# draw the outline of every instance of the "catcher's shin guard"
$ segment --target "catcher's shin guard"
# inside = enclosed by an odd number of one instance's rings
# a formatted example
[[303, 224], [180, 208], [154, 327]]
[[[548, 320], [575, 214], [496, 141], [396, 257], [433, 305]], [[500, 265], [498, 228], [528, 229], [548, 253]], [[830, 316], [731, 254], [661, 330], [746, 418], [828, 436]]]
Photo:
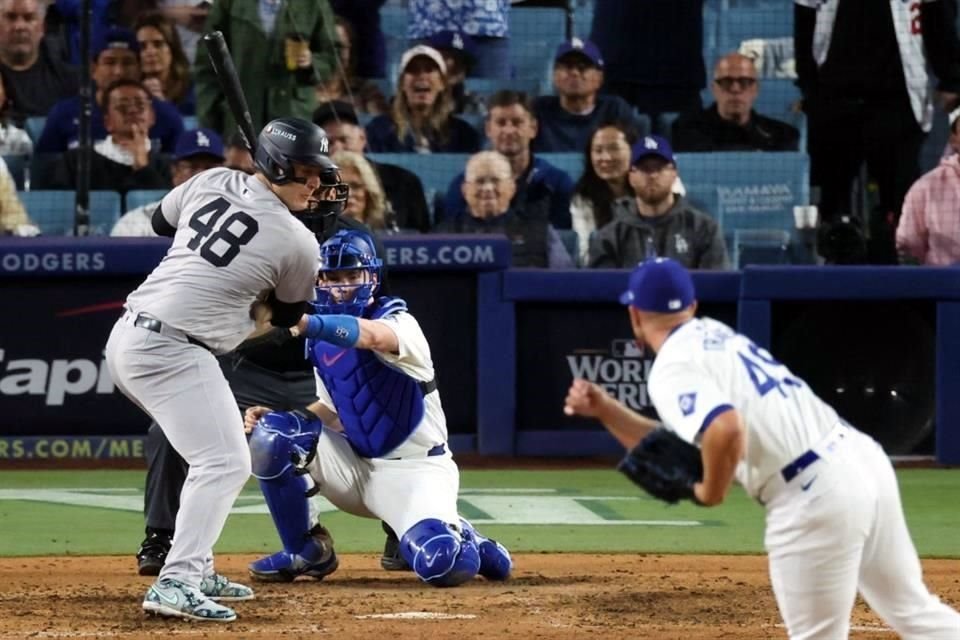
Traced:
[[462, 535], [451, 526], [437, 519], [424, 519], [411, 527], [401, 538], [401, 554], [421, 580], [434, 586], [443, 587], [457, 586], [472, 579], [480, 570], [480, 557], [476, 544]]
[[500, 581], [505, 580], [509, 577], [513, 567], [512, 559], [507, 549], [502, 545], [494, 540], [485, 537], [479, 534], [469, 522], [461, 517], [460, 521], [462, 534], [467, 539], [473, 539], [478, 549], [480, 560], [479, 574], [487, 579]]
[[251, 563], [248, 568], [252, 578], [262, 582], [291, 582], [299, 576], [306, 576], [321, 580], [338, 569], [338, 559], [334, 551], [332, 538], [327, 530], [319, 524], [310, 530], [307, 538], [298, 552], [281, 551]]

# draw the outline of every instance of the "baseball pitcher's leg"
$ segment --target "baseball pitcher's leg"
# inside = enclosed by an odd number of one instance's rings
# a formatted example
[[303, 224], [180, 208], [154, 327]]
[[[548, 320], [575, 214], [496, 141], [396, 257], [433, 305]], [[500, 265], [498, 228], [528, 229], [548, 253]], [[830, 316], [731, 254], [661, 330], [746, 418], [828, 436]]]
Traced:
[[479, 574], [487, 579], [500, 581], [508, 579], [513, 567], [512, 559], [507, 549], [496, 541], [480, 535], [470, 522], [461, 517], [460, 524], [464, 537], [472, 538], [477, 545], [480, 557], [480, 565]]
[[865, 547], [860, 576], [860, 590], [868, 604], [905, 640], [944, 640], [960, 637], [960, 614], [929, 592], [923, 581], [922, 568], [905, 522], [896, 478], [891, 464], [879, 445], [872, 442], [864, 449], [863, 474], [876, 486], [877, 506], [875, 518]]
[[144, 501], [144, 510], [146, 529], [146, 536], [137, 553], [139, 575], [158, 575], [164, 563], [172, 541], [176, 516], [179, 506], [180, 493], [187, 474], [187, 465], [170, 444], [159, 425], [154, 420], [149, 427], [145, 445], [145, 454], [147, 466]]

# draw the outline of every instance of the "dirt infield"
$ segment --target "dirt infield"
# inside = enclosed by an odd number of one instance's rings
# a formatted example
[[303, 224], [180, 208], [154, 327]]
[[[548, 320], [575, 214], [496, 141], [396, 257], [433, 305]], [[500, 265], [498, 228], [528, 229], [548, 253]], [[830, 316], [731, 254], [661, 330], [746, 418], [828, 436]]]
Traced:
[[[327, 637], [340, 639], [423, 638], [437, 639], [605, 638], [700, 640], [710, 638], [759, 640], [785, 637], [769, 586], [765, 558], [752, 556], [703, 556], [522, 554], [515, 557], [517, 569], [511, 582], [496, 584], [479, 579], [464, 587], [442, 590], [423, 585], [411, 575], [382, 572], [374, 555], [349, 555], [342, 557], [340, 570], [323, 582], [257, 585], [257, 600], [237, 604], [239, 619], [231, 624], [199, 623], [147, 617], [138, 604], [151, 579], [135, 576], [133, 557], [8, 558], [0, 560], [0, 640], [32, 638], [235, 638], [255, 640]], [[928, 584], [949, 603], [960, 606], [960, 560], [924, 561]], [[853, 614], [854, 638], [891, 639], [897, 637], [860, 603]], [[252, 555], [218, 557], [218, 570], [240, 579]]]

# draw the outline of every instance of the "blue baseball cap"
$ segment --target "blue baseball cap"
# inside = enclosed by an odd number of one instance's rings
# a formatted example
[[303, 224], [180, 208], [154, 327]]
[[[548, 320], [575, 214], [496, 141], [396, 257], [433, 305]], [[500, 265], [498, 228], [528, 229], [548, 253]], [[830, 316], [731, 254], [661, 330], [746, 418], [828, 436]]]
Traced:
[[219, 158], [222, 162], [225, 158], [223, 141], [220, 135], [210, 128], [199, 128], [201, 129], [184, 131], [177, 139], [174, 150], [173, 159], [179, 160], [199, 155], [207, 155]]
[[640, 263], [630, 275], [627, 289], [621, 295], [619, 299], [622, 304], [631, 306], [643, 311], [666, 313], [677, 312], [687, 308], [695, 299], [695, 291], [691, 276], [687, 269], [675, 260], [668, 258], [652, 258]]
[[135, 54], [139, 53], [139, 44], [133, 31], [124, 28], [116, 27], [112, 27], [96, 35], [92, 47], [92, 60], [96, 61], [102, 52], [111, 49], [118, 49], [129, 50]]
[[426, 44], [441, 52], [445, 50], [455, 51], [461, 54], [471, 63], [476, 60], [477, 54], [477, 48], [475, 42], [469, 35], [458, 30], [444, 30], [435, 33], [428, 38]]
[[581, 55], [585, 57], [595, 66], [602, 70], [604, 66], [604, 61], [599, 47], [591, 41], [575, 37], [560, 44], [556, 51], [554, 59], [555, 62], [563, 57], [573, 53]]
[[649, 135], [641, 138], [634, 144], [632, 149], [631, 164], [634, 165], [644, 158], [651, 156], [656, 156], [661, 158], [670, 163], [675, 163], [672, 149], [669, 142], [663, 137], [656, 135]]

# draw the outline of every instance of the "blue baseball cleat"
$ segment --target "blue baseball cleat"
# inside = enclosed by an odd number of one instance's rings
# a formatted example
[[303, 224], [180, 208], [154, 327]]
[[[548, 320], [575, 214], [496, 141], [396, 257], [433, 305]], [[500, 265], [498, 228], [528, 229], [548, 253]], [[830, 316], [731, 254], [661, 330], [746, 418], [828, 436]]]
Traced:
[[299, 553], [294, 553], [284, 550], [251, 563], [248, 568], [252, 579], [264, 582], [291, 582], [299, 576], [306, 576], [319, 580], [333, 573], [338, 567], [338, 560], [334, 550], [332, 538], [324, 527], [317, 525], [312, 529], [306, 543]]
[[502, 545], [494, 540], [481, 536], [469, 522], [461, 517], [460, 521], [462, 535], [466, 538], [472, 538], [478, 547], [480, 559], [480, 568], [478, 574], [489, 580], [502, 581], [508, 579], [513, 568], [512, 559], [507, 549]]

